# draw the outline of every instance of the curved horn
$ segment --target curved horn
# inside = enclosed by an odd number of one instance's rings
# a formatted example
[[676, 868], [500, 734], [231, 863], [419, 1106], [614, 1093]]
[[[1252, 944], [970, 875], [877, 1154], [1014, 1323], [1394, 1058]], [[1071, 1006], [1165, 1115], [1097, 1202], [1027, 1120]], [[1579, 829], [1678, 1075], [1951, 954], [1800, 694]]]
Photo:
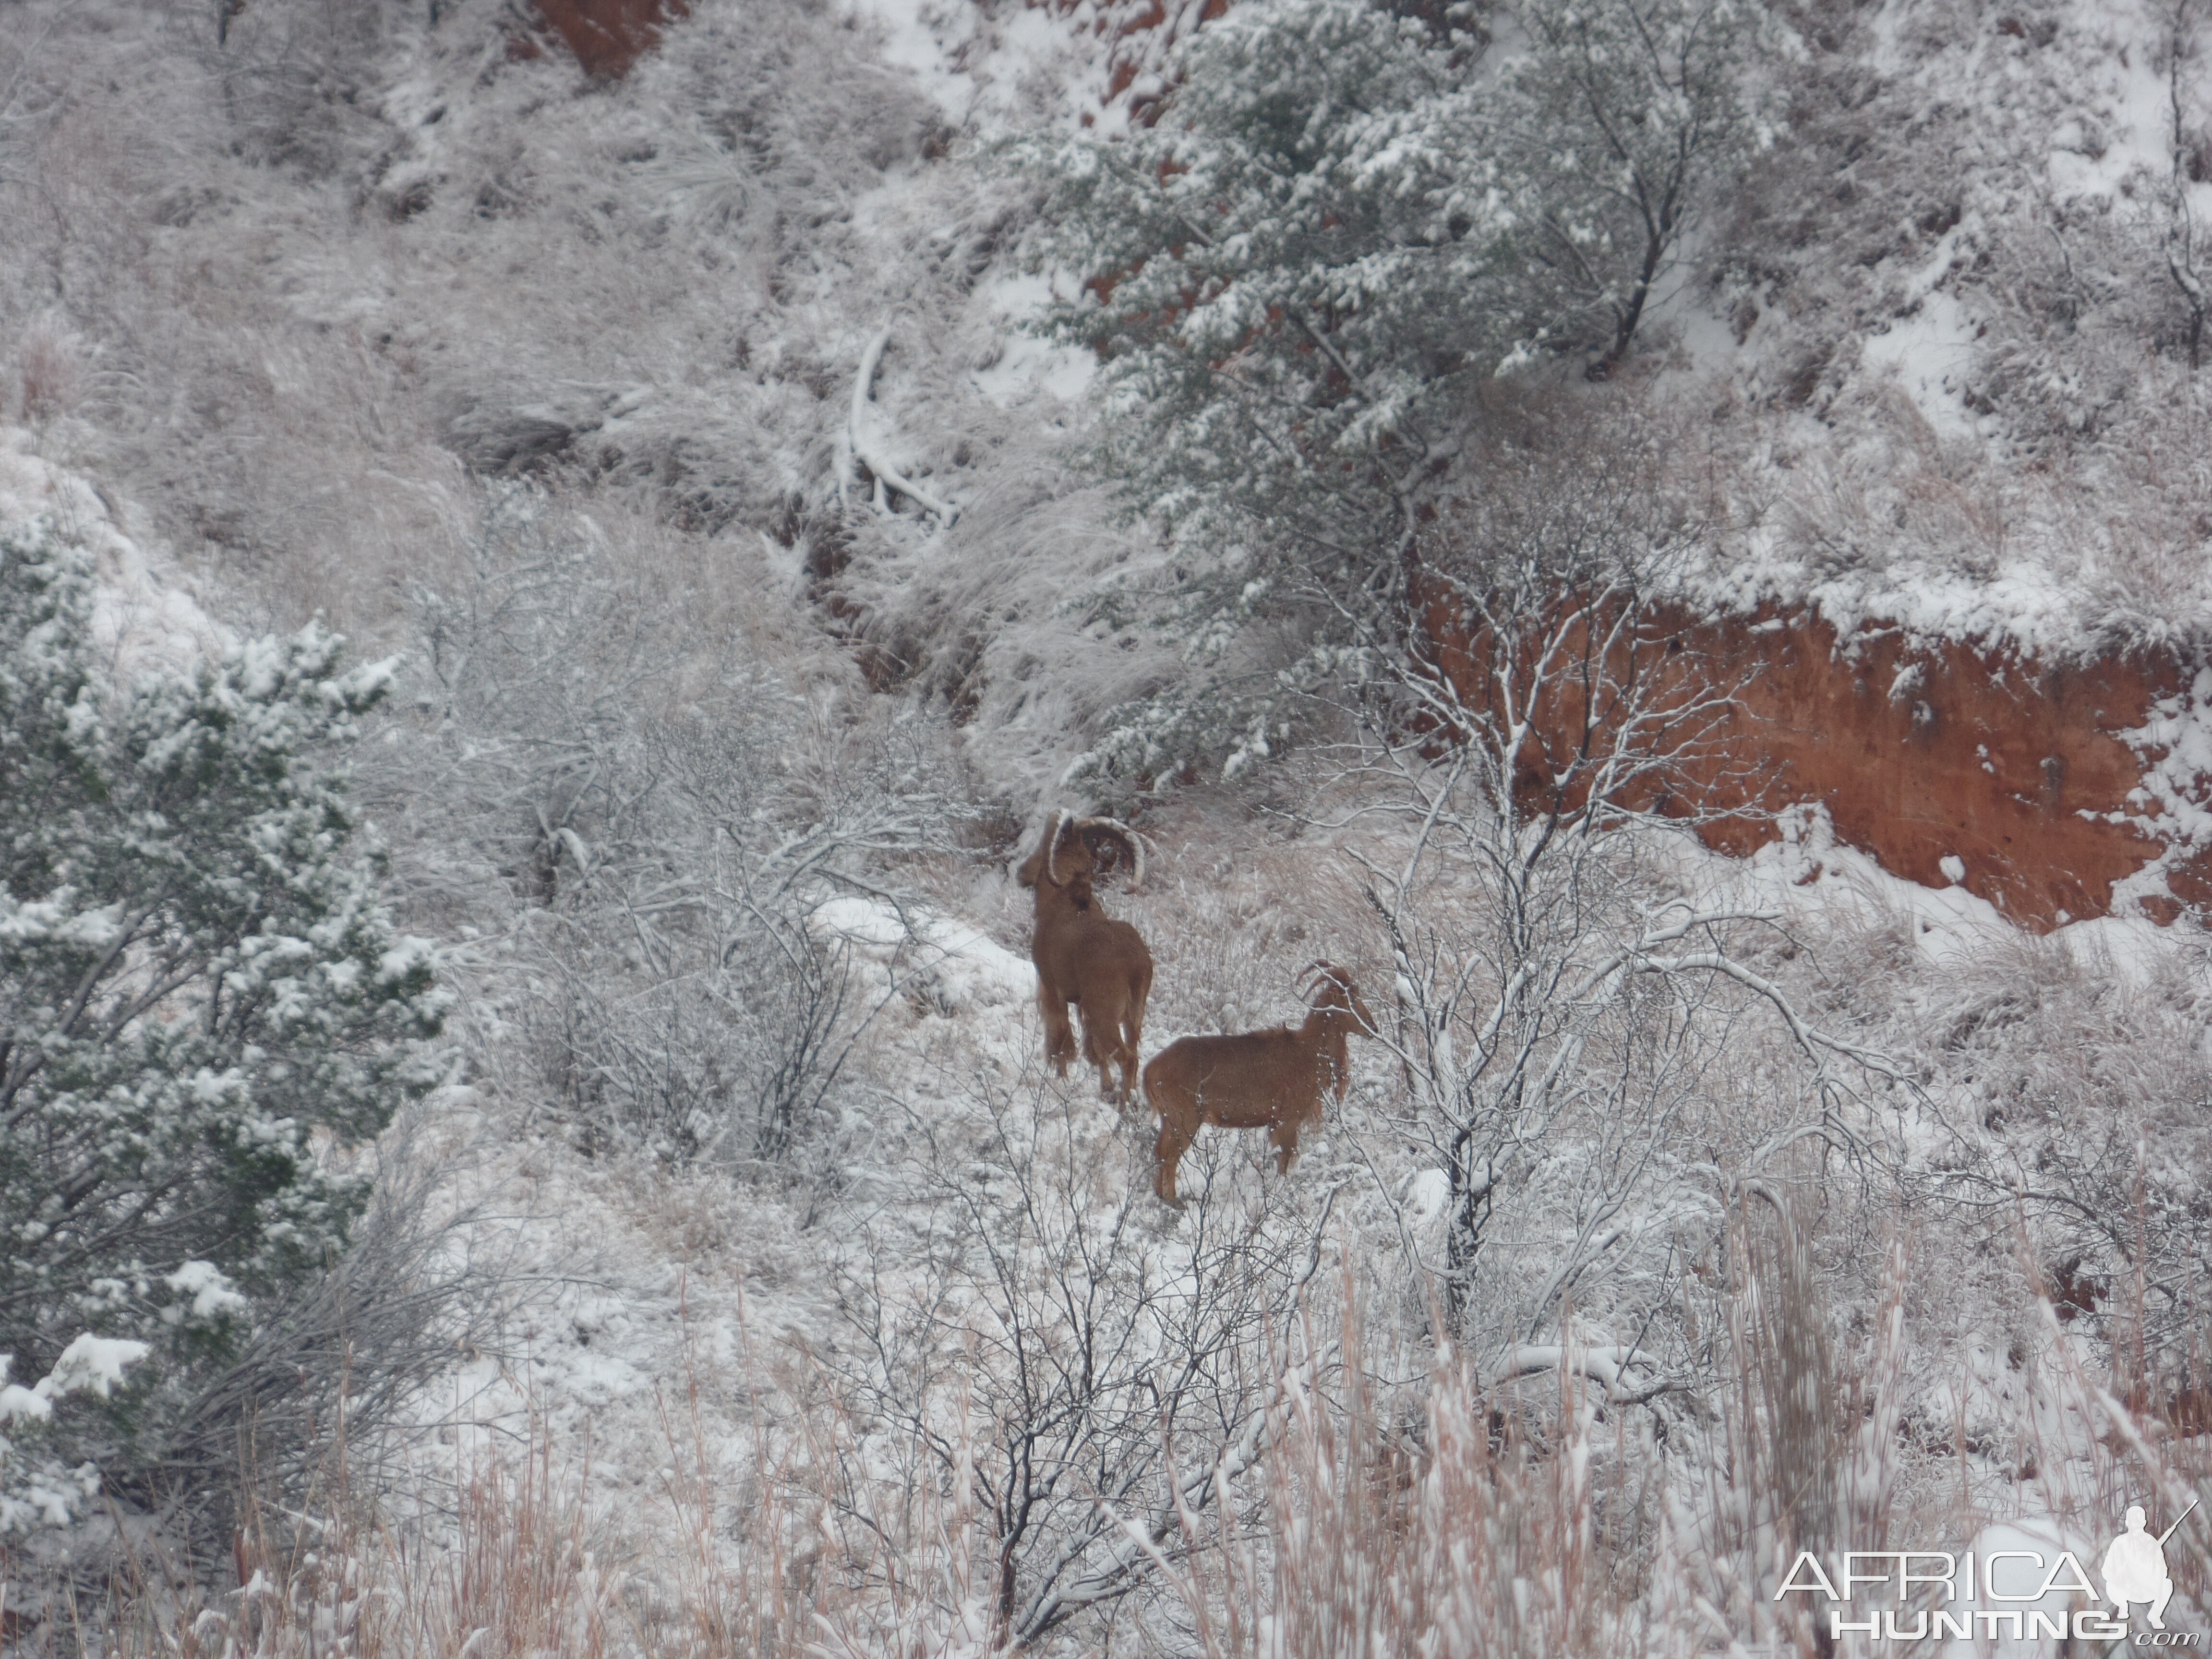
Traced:
[[1060, 885], [1056, 871], [1056, 855], [1060, 841], [1073, 819], [1065, 811], [1055, 810], [1048, 823], [1045, 837], [1045, 868], [1048, 879], [1055, 886]]
[[1302, 995], [1310, 998], [1314, 983], [1318, 979], [1348, 991], [1350, 988], [1349, 977], [1345, 969], [1325, 959], [1316, 959], [1300, 970], [1294, 982]]
[[1144, 838], [1119, 819], [1103, 817], [1092, 817], [1075, 820], [1072, 826], [1079, 831], [1103, 830], [1118, 836], [1130, 850], [1132, 860], [1132, 872], [1128, 890], [1134, 892], [1141, 884], [1145, 872]]

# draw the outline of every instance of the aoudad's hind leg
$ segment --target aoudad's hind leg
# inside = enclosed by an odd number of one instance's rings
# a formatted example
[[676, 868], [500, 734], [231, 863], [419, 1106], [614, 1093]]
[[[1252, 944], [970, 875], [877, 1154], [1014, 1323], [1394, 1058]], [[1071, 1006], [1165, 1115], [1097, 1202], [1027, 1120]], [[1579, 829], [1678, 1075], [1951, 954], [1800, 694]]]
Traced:
[[1139, 1070], [1140, 1057], [1140, 1027], [1136, 1019], [1133, 1018], [1119, 1027], [1121, 1041], [1120, 1057], [1121, 1071], [1121, 1102], [1125, 1107], [1135, 1105], [1139, 1099]]
[[1295, 1163], [1298, 1154], [1298, 1144], [1301, 1124], [1297, 1119], [1276, 1125], [1271, 1132], [1269, 1139], [1277, 1149], [1278, 1176], [1286, 1176]]

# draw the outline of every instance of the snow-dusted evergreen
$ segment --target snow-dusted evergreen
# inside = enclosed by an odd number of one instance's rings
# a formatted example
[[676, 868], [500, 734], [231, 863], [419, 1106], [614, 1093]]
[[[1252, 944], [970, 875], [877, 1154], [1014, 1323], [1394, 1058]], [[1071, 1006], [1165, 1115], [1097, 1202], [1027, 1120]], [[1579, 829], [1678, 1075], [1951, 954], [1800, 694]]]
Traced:
[[1401, 605], [1425, 517], [1481, 486], [1456, 462], [1499, 374], [1564, 357], [1601, 379], [1631, 347], [1647, 309], [1681, 284], [1683, 242], [1772, 137], [1776, 71], [1796, 36], [1756, 8], [1696, 2], [1416, 12], [1347, 0], [1240, 8], [1186, 42], [1155, 123], [1130, 135], [1032, 142], [1023, 159], [1050, 179], [1041, 256], [1090, 280], [1048, 313], [1053, 334], [1098, 353], [1106, 422], [1096, 462], [1174, 543], [1174, 567], [1114, 598], [1125, 609], [1150, 599], [1192, 670], [1121, 717], [1082, 775], [1119, 790], [1204, 762], [1237, 770], [1290, 735], [1274, 678], [1289, 637], [1341, 641], [1347, 609], [1370, 623]]
[[315, 1137], [364, 1143], [435, 1077], [416, 1046], [440, 1022], [429, 942], [394, 930], [343, 795], [307, 751], [349, 733], [383, 690], [387, 668], [336, 672], [337, 641], [319, 629], [239, 647], [188, 676], [153, 673], [119, 690], [99, 672], [89, 558], [48, 525], [32, 524], [0, 540], [0, 715], [5, 878], [0, 915], [5, 1054], [0, 1064], [0, 1190], [9, 1244], [0, 1275], [0, 1339], [19, 1365], [44, 1371], [88, 1328], [158, 1353], [161, 1382], [141, 1384], [131, 1411], [76, 1443], [129, 1444], [130, 1473], [143, 1480], [165, 1459], [204, 1453], [180, 1427], [258, 1323], [329, 1267], [367, 1198], [367, 1184], [327, 1165]]

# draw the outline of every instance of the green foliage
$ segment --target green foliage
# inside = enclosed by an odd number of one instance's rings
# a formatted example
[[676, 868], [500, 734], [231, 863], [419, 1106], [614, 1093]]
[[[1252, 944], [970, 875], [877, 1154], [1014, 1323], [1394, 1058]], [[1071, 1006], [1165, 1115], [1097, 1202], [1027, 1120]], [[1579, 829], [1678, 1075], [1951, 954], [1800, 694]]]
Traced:
[[43, 1452], [44, 1431], [53, 1417], [56, 1400], [86, 1391], [109, 1399], [125, 1370], [147, 1357], [148, 1345], [131, 1340], [106, 1339], [82, 1334], [65, 1347], [50, 1374], [27, 1387], [8, 1382], [13, 1357], [0, 1354], [0, 1536], [43, 1523], [66, 1524], [78, 1505], [99, 1492], [99, 1471], [88, 1463], [75, 1467]]
[[1415, 18], [1364, 0], [1282, 0], [1239, 7], [1194, 34], [1176, 63], [1175, 89], [1150, 128], [1028, 145], [1019, 159], [1049, 182], [1039, 257], [1085, 284], [1048, 315], [1053, 334], [1098, 353], [1106, 419], [1094, 460], [1172, 540], [1177, 556], [1152, 590], [1116, 598], [1152, 615], [1192, 663], [1182, 681], [1121, 712], [1120, 723], [1080, 769], [1109, 793], [1201, 759], [1236, 766], [1265, 756], [1289, 728], [1285, 700], [1352, 639], [1402, 632], [1403, 592], [1426, 514], [1482, 489], [1463, 457], [1493, 379], [1514, 366], [1574, 355], [1601, 376], [1626, 349], [1669, 276], [1697, 210], [1738, 175], [1764, 137], [1771, 24], [1747, 0], [1601, 0]]
[[312, 747], [347, 735], [383, 690], [384, 665], [336, 673], [339, 641], [318, 628], [234, 648], [190, 674], [154, 673], [119, 692], [100, 672], [90, 558], [44, 529], [0, 538], [0, 1349], [35, 1376], [78, 1331], [151, 1344], [161, 1385], [139, 1391], [135, 1430], [155, 1430], [159, 1395], [185, 1399], [198, 1368], [216, 1364], [252, 1327], [257, 1305], [318, 1272], [341, 1249], [367, 1184], [327, 1166], [328, 1148], [374, 1137], [402, 1099], [433, 1081], [413, 1041], [436, 1031], [441, 1005], [427, 942], [394, 934], [337, 780], [305, 763]]
[[1508, 345], [1485, 301], [1507, 255], [1509, 221], [1483, 131], [1480, 88], [1462, 67], [1473, 43], [1455, 32], [1441, 36], [1359, 0], [1291, 0], [1287, 4], [1238, 8], [1194, 36], [1176, 65], [1177, 89], [1154, 125], [1116, 140], [1085, 137], [1025, 149], [1023, 159], [1050, 179], [1045, 258], [1077, 272], [1090, 286], [1050, 313], [1054, 334], [1100, 352], [1112, 425], [1101, 460], [1123, 480], [1131, 500], [1176, 530], [1225, 548], [1289, 518], [1310, 542], [1362, 549], [1397, 514], [1401, 485], [1421, 462], [1455, 384], [1484, 373]]

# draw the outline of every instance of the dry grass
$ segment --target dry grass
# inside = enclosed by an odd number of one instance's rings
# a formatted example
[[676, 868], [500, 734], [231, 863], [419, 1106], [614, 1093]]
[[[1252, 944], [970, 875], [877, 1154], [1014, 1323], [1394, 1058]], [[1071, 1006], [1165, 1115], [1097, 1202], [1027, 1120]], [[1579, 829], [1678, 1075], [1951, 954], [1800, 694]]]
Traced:
[[[1843, 1343], [1796, 1205], [1784, 1199], [1737, 1217], [1713, 1413], [1674, 1413], [1669, 1438], [1644, 1407], [1619, 1407], [1565, 1372], [1491, 1383], [1455, 1351], [1419, 1362], [1401, 1339], [1365, 1329], [1355, 1280], [1301, 1346], [1339, 1358], [1304, 1383], [1294, 1370], [1273, 1408], [1264, 1460], [1211, 1511], [1182, 1510], [1134, 1593], [1078, 1635], [1086, 1651], [1178, 1651], [1214, 1659], [1293, 1659], [1426, 1653], [1518, 1659], [1622, 1654], [1686, 1656], [1763, 1641], [1778, 1652], [1816, 1652], [1819, 1632], [1773, 1606], [1772, 1584], [1794, 1551], [1962, 1547], [2023, 1503], [2081, 1537], [2102, 1539], [2127, 1501], [2175, 1514], [2212, 1469], [2203, 1430], [2136, 1413], [2064, 1342], [2053, 1340], [2033, 1408], [2095, 1427], [2054, 1445], [2038, 1482], [1953, 1501], [1898, 1412], [1912, 1352], [1905, 1318], [1912, 1252], [1898, 1240], [1864, 1340]], [[563, 1454], [542, 1421], [519, 1450], [456, 1453], [450, 1483], [361, 1501], [337, 1469], [313, 1515], [258, 1510], [237, 1543], [238, 1589], [191, 1601], [126, 1595], [103, 1631], [42, 1650], [143, 1659], [585, 1659], [789, 1655], [948, 1659], [998, 1650], [1006, 1633], [992, 1612], [996, 1558], [989, 1517], [930, 1447], [886, 1437], [830, 1392], [782, 1376], [775, 1429], [758, 1415], [744, 1477], [711, 1437], [698, 1366], [684, 1394], [664, 1401], [650, 1537], [616, 1503], [588, 1454]], [[2202, 1605], [2212, 1571], [2200, 1532], [2185, 1527], [2169, 1553], [2182, 1598]], [[935, 1426], [971, 1459], [987, 1425], [959, 1389]]]
[[608, 1656], [763, 1656], [803, 1651], [818, 1613], [811, 1554], [793, 1551], [793, 1505], [783, 1500], [735, 1505], [716, 1480], [695, 1387], [687, 1402], [663, 1403], [668, 1461], [659, 1472], [655, 1535], [647, 1540], [618, 1518], [588, 1455], [556, 1452], [557, 1437], [537, 1421], [519, 1455], [487, 1447], [457, 1458], [451, 1483], [362, 1501], [334, 1484], [319, 1515], [264, 1506], [252, 1510], [235, 1543], [236, 1589], [176, 1600], [146, 1589], [122, 1595], [110, 1620], [76, 1632], [77, 1651], [136, 1659], [608, 1659]]
[[1565, 1376], [1532, 1379], [1525, 1392], [1485, 1388], [1465, 1357], [1447, 1352], [1407, 1382], [1389, 1383], [1347, 1285], [1343, 1348], [1348, 1361], [1328, 1389], [1291, 1387], [1275, 1409], [1267, 1455], [1237, 1522], [1219, 1528], [1184, 1512], [1178, 1559], [1159, 1561], [1185, 1644], [1210, 1659], [1434, 1653], [1517, 1658], [1656, 1651], [1649, 1613], [1656, 1455], [1642, 1422], [1626, 1413], [1608, 1416]]
[[288, 1659], [312, 1654], [362, 1658], [542, 1655], [550, 1659], [592, 1659], [611, 1651], [610, 1632], [625, 1619], [622, 1574], [605, 1567], [605, 1542], [583, 1493], [590, 1469], [557, 1467], [550, 1441], [541, 1438], [512, 1466], [487, 1457], [459, 1472], [445, 1514], [388, 1520], [333, 1492], [323, 1515], [260, 1506], [250, 1510], [234, 1546], [238, 1588], [173, 1600], [143, 1588], [126, 1589], [96, 1644], [79, 1632], [80, 1651], [112, 1653], [118, 1659]]

